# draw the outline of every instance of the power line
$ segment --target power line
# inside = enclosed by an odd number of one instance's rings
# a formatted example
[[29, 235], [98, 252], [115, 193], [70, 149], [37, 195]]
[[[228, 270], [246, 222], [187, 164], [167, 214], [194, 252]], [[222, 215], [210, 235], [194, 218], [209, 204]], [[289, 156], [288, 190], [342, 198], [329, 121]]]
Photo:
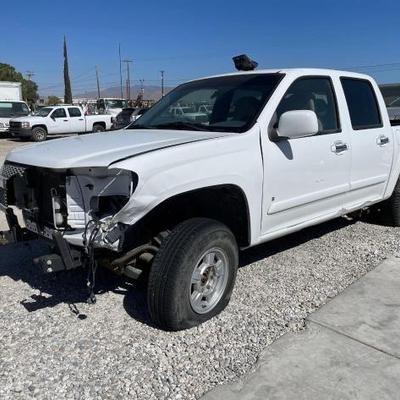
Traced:
[[347, 69], [366, 69], [383, 67], [390, 66], [399, 66], [400, 68], [400, 62], [394, 62], [392, 63], [388, 63], [369, 65], [364, 65], [354, 66], [344, 67]]
[[26, 74], [28, 78], [28, 81], [31, 81], [32, 76], [36, 75], [35, 74], [34, 72], [28, 70], [27, 72], [26, 70]]

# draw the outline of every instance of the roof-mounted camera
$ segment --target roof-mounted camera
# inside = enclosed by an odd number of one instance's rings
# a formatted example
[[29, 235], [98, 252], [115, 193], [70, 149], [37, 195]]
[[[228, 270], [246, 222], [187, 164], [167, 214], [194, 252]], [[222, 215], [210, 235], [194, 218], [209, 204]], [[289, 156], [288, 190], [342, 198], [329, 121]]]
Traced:
[[251, 71], [256, 69], [258, 65], [259, 64], [255, 61], [249, 58], [246, 54], [244, 54], [233, 57], [233, 61], [237, 70], [240, 71]]

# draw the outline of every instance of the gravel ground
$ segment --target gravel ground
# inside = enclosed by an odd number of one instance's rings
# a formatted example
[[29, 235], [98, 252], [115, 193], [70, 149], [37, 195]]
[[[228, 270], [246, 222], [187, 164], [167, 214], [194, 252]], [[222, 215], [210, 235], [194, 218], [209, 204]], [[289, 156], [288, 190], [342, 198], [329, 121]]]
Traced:
[[53, 276], [43, 276], [32, 266], [31, 257], [45, 252], [47, 246], [37, 241], [0, 246], [0, 399], [54, 398], [77, 399], [112, 399], [129, 397], [133, 399], [196, 399], [216, 385], [235, 379], [254, 368], [259, 354], [270, 343], [288, 331], [304, 329], [304, 318], [357, 279], [376, 266], [385, 258], [400, 251], [398, 237], [400, 229], [339, 219], [241, 253], [241, 265], [231, 303], [221, 315], [197, 328], [177, 333], [166, 333], [150, 326], [146, 309], [144, 284], [127, 283], [103, 271], [99, 276], [97, 304], [89, 305], [85, 303], [84, 273], [78, 270]]

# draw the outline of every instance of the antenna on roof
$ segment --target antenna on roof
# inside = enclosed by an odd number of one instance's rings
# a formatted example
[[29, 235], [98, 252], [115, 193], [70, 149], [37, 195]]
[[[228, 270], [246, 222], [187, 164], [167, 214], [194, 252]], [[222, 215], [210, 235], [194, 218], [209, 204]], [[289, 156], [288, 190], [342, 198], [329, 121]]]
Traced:
[[256, 69], [258, 65], [259, 64], [255, 61], [249, 58], [246, 54], [244, 54], [233, 57], [233, 61], [237, 70], [240, 71], [251, 71]]

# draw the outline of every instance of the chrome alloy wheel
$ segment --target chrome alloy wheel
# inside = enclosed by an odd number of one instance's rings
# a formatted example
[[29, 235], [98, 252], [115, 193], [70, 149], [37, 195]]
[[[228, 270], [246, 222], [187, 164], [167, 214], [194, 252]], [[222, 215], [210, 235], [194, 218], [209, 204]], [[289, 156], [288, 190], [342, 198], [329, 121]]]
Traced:
[[225, 291], [227, 285], [229, 272], [228, 257], [222, 249], [218, 248], [213, 248], [208, 250], [200, 257], [192, 274], [190, 286], [190, 304], [194, 312], [200, 314], [204, 314], [212, 310], [220, 301]]

